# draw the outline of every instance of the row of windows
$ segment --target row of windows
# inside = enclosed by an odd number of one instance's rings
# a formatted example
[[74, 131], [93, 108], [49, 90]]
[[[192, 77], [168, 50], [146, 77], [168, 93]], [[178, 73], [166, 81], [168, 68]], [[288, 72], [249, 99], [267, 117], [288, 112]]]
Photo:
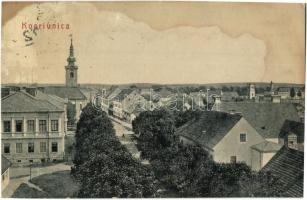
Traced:
[[[46, 142], [40, 142], [40, 153], [44, 153], [47, 152], [47, 147]], [[52, 142], [51, 145], [51, 151], [55, 153], [58, 152], [58, 143], [56, 142]], [[23, 151], [23, 143], [16, 143], [16, 153], [22, 153]], [[4, 153], [10, 153], [11, 151], [10, 147], [11, 147], [10, 143], [5, 143], [4, 146]], [[28, 143], [28, 153], [34, 153], [34, 149], [35, 149], [34, 143]]]
[[[27, 120], [27, 132], [34, 132], [35, 130], [35, 120]], [[15, 120], [15, 131], [18, 132], [22, 132], [23, 130], [23, 120]], [[42, 132], [46, 132], [47, 130], [47, 120], [39, 120], [39, 131]], [[9, 120], [4, 120], [3, 123], [3, 131], [6, 132], [11, 132], [11, 121]], [[51, 131], [58, 131], [58, 129], [59, 125], [58, 120], [51, 120]]]

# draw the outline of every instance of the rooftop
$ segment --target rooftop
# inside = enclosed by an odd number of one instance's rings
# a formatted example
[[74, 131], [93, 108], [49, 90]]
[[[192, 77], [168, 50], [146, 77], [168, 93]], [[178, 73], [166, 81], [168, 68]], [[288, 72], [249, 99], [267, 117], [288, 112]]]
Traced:
[[124, 89], [119, 92], [114, 98], [115, 99], [120, 101], [124, 100], [126, 96], [127, 96], [134, 91], [132, 90], [134, 89], [127, 88], [129, 89]]
[[212, 148], [224, 137], [237, 122], [241, 119], [241, 115], [235, 115], [221, 112], [211, 111], [205, 111], [201, 113], [200, 118], [195, 118], [178, 128], [176, 134], [183, 136], [199, 144], [207, 147]]
[[[294, 121], [300, 121], [299, 116], [293, 104], [289, 103], [276, 104], [274, 103], [266, 103], [244, 102], [220, 102], [220, 111], [225, 112], [240, 112], [243, 116], [263, 137], [268, 138], [278, 138], [281, 129], [286, 119]], [[215, 109], [215, 106], [212, 108]]]
[[265, 141], [262, 142], [258, 144], [256, 144], [250, 147], [253, 149], [258, 150], [256, 151], [267, 153], [272, 152], [276, 152], [280, 150], [282, 146], [282, 145], [276, 143], [270, 142], [265, 140]]
[[19, 91], [7, 96], [3, 98], [2, 97], [1, 105], [2, 109], [1, 112], [46, 112], [55, 111], [53, 112], [59, 111], [61, 112], [65, 110], [51, 103], [47, 100], [43, 100], [39, 98], [37, 98], [23, 91]]
[[70, 100], [86, 100], [86, 97], [81, 91], [78, 87], [74, 87], [58, 86], [48, 86], [44, 88], [44, 92], [50, 94], [58, 96], [65, 99], [66, 98]]
[[279, 135], [279, 138], [283, 138], [289, 134], [289, 133], [293, 133], [293, 134], [297, 135], [298, 142], [300, 143], [304, 143], [304, 123], [288, 120], [286, 120], [283, 125]]
[[284, 190], [286, 196], [297, 197], [303, 197], [303, 186], [304, 156], [303, 152], [292, 149], [286, 148], [288, 147], [283, 146], [273, 157], [262, 169], [261, 171], [265, 172], [269, 172], [280, 180], [284, 184], [280, 186], [282, 190]]

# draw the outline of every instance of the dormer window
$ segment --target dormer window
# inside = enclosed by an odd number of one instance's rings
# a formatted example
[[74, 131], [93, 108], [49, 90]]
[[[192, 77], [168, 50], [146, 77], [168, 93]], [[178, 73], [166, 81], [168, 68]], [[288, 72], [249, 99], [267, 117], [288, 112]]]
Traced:
[[288, 137], [288, 147], [296, 149], [297, 147], [297, 135], [296, 135], [292, 133], [293, 134], [289, 134]]

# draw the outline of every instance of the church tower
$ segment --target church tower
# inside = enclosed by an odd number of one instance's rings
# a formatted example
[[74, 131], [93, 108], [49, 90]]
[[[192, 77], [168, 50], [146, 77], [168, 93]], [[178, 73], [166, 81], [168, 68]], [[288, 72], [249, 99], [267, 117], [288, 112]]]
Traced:
[[69, 56], [67, 59], [68, 64], [69, 65], [65, 66], [66, 74], [66, 86], [69, 87], [76, 87], [78, 86], [77, 77], [78, 73], [77, 75], [78, 68], [75, 64], [76, 60], [74, 56], [74, 51], [72, 39], [71, 37], [71, 42]]
[[254, 99], [256, 95], [255, 84], [250, 83], [252, 84], [249, 85], [249, 99]]

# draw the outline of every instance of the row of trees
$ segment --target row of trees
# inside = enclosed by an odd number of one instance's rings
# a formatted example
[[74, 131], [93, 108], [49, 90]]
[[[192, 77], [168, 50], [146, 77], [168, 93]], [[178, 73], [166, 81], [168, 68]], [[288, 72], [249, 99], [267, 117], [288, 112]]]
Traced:
[[281, 183], [274, 177], [269, 174], [259, 174], [251, 171], [250, 167], [243, 163], [222, 164], [214, 162], [209, 154], [201, 146], [185, 146], [179, 142], [179, 140], [175, 133], [176, 128], [187, 122], [187, 121], [200, 116], [201, 111], [172, 112], [165, 110], [157, 110], [153, 111], [147, 111], [140, 114], [133, 122], [133, 131], [139, 134], [138, 145], [142, 157], [149, 159], [156, 176], [160, 182], [164, 184], [167, 189], [174, 191], [181, 197], [224, 197], [243, 196], [247, 197], [256, 196], [279, 196], [282, 192], [276, 187]]
[[80, 184], [80, 189], [77, 195], [81, 198], [103, 198], [120, 197], [124, 198], [131, 197], [154, 197], [157, 189], [154, 174], [152, 170], [136, 161], [127, 150], [119, 141], [115, 135], [115, 131], [112, 123], [105, 112], [98, 110], [89, 103], [83, 110], [77, 125], [77, 129], [75, 138], [76, 140], [75, 144], [76, 152], [72, 169], [72, 174]]

